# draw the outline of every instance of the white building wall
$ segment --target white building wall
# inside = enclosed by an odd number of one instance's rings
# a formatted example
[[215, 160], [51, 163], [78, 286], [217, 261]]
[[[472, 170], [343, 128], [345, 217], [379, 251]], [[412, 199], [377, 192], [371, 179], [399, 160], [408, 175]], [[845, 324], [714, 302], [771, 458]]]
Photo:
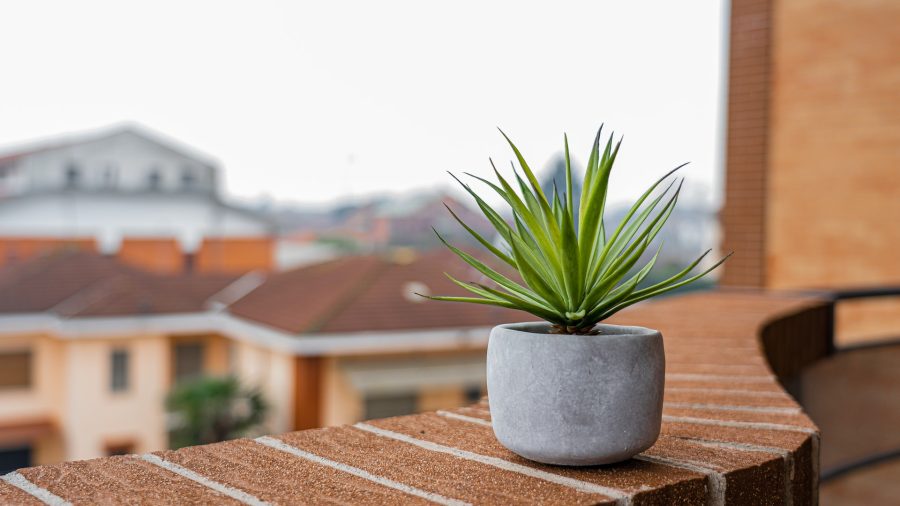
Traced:
[[[18, 190], [24, 192], [53, 191], [73, 188], [67, 178], [67, 172], [74, 167], [79, 173], [75, 189], [92, 190], [111, 190], [131, 192], [150, 190], [150, 173], [159, 173], [159, 185], [157, 191], [171, 192], [190, 190], [213, 194], [217, 191], [216, 168], [208, 162], [184, 155], [133, 131], [127, 129], [108, 136], [53, 148], [36, 151], [20, 158], [14, 163], [15, 171], [20, 180]], [[185, 186], [183, 176], [187, 171], [193, 175], [193, 184]]]
[[263, 237], [270, 233], [266, 223], [253, 216], [223, 205], [210, 198], [193, 195], [157, 194], [96, 194], [74, 193], [70, 194], [46, 194], [0, 201], [0, 236], [29, 237], [95, 237], [102, 252], [109, 253], [117, 251], [123, 237], [155, 238], [174, 237], [186, 252], [195, 251], [204, 237]]
[[[204, 237], [261, 237], [270, 235], [270, 225], [262, 218], [223, 204], [218, 197], [216, 165], [204, 158], [157, 140], [153, 136], [132, 128], [123, 128], [105, 135], [74, 142], [44, 145], [11, 157], [0, 157], [0, 236], [47, 238], [76, 237], [95, 237], [101, 252], [110, 253], [117, 251], [123, 237], [154, 238], [175, 238], [186, 252], [195, 251]], [[158, 184], [151, 184], [151, 174], [158, 174]], [[190, 184], [183, 179], [187, 173], [191, 174]], [[68, 174], [72, 171], [78, 174], [73, 180]]]

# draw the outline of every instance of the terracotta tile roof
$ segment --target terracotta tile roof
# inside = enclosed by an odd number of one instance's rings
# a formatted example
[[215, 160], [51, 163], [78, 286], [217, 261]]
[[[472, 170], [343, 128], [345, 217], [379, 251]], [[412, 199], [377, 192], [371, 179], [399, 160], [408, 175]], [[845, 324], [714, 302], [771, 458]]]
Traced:
[[301, 332], [312, 328], [323, 314], [344, 303], [364, 281], [380, 268], [381, 262], [375, 257], [349, 257], [271, 275], [257, 288], [230, 306], [229, 310], [232, 314], [292, 332]]
[[[654, 446], [631, 460], [611, 465], [579, 468], [543, 465], [525, 460], [501, 446], [492, 432], [489, 400], [465, 408], [363, 422], [352, 426], [333, 427], [124, 457], [117, 457], [28, 468], [0, 477], [0, 503], [28, 503], [28, 494], [73, 503], [265, 503], [440, 504], [450, 505], [473, 504], [817, 504], [819, 431], [778, 383], [779, 368], [766, 366], [781, 355], [796, 358], [795, 349], [818, 349], [831, 338], [827, 323], [833, 309], [830, 302], [810, 297], [714, 292], [659, 300], [623, 311], [615, 319], [618, 323], [637, 322], [659, 328], [665, 337], [667, 358], [678, 370], [667, 369], [661, 436]], [[730, 374], [708, 373], [705, 366], [735, 367]]]
[[[415, 296], [413, 290], [436, 294], [465, 295], [464, 291], [450, 282], [442, 273], [449, 272], [463, 280], [478, 280], [481, 276], [447, 250], [391, 257], [374, 255], [348, 257], [271, 275], [258, 287], [231, 304], [228, 311], [237, 316], [294, 333], [317, 333], [477, 327], [535, 318], [527, 314], [495, 307], [434, 302]], [[0, 269], [0, 314], [49, 312], [67, 317], [134, 315], [204, 311], [207, 300], [237, 279], [235, 275], [168, 275], [149, 273], [95, 253], [80, 251], [64, 251]]]
[[120, 263], [111, 258], [85, 251], [63, 251], [20, 264], [8, 266], [0, 271], [0, 314], [50, 312], [66, 317], [109, 316], [188, 312], [205, 310], [205, 304], [208, 299], [238, 278], [233, 275], [165, 275], [149, 273]]
[[295, 333], [379, 331], [413, 329], [455, 328], [489, 326], [511, 321], [534, 320], [533, 316], [499, 307], [430, 301], [414, 295], [411, 291], [426, 291], [431, 294], [462, 295], [468, 294], [445, 277], [444, 272], [451, 273], [459, 279], [475, 281], [482, 277], [447, 250], [436, 250], [401, 258], [370, 255], [345, 258], [326, 263], [273, 275], [255, 290], [229, 307], [232, 314]]

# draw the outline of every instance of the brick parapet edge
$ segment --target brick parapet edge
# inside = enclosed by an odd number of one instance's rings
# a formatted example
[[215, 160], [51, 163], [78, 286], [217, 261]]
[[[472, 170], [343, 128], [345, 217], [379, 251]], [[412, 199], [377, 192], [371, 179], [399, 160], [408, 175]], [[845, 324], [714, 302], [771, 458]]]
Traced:
[[[779, 374], [789, 374], [827, 352], [829, 301], [813, 297], [783, 294], [740, 292], [710, 292], [669, 298], [645, 304], [616, 315], [615, 322], [655, 327], [663, 331], [667, 353], [666, 390], [662, 434], [655, 446], [628, 462], [601, 467], [573, 468], [539, 465], [514, 455], [500, 445], [492, 434], [489, 400], [458, 409], [369, 421], [351, 426], [332, 427], [133, 456], [121, 456], [27, 468], [4, 476], [0, 484], [0, 504], [136, 503], [178, 503], [193, 502], [235, 504], [314, 503], [330, 501], [358, 504], [410, 503], [466, 504], [525, 503], [566, 504], [816, 504], [817, 498], [819, 430], [779, 383]], [[794, 356], [809, 347], [801, 358]]]

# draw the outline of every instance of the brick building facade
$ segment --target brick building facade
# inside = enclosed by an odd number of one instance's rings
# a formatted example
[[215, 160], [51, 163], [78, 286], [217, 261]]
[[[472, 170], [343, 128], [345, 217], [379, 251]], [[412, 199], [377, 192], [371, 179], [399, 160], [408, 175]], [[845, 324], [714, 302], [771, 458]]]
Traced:
[[[896, 262], [900, 238], [900, 72], [900, 30], [900, 4], [890, 0], [736, 0], [732, 2], [729, 74], [725, 204], [722, 212], [723, 249], [737, 252], [725, 267], [722, 279], [724, 285], [790, 289], [841, 288], [900, 284], [900, 263]], [[900, 305], [883, 301], [839, 308], [839, 326], [875, 334], [900, 312]], [[897, 329], [899, 321], [888, 326]]]

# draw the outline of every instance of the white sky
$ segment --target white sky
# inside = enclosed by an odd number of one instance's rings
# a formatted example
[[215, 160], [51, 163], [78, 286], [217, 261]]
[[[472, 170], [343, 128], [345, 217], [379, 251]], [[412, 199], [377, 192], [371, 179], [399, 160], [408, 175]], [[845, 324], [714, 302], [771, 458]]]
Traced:
[[601, 121], [627, 136], [613, 178], [613, 202], [634, 197], [656, 176], [683, 161], [693, 161], [687, 174], [697, 188], [708, 188], [717, 201], [721, 182], [721, 113], [726, 9], [724, 0], [692, 2], [650, 1], [541, 2], [539, 7], [526, 2], [262, 1], [30, 1], [0, 3], [0, 146], [132, 119], [176, 138], [222, 161], [228, 193], [243, 198], [269, 197], [307, 203], [332, 202], [344, 196], [451, 184], [445, 170], [489, 174], [488, 155], [506, 165], [511, 156], [495, 126], [505, 129], [535, 167], [541, 167], [562, 147], [562, 132], [568, 132], [574, 156], [585, 161], [593, 134]]

